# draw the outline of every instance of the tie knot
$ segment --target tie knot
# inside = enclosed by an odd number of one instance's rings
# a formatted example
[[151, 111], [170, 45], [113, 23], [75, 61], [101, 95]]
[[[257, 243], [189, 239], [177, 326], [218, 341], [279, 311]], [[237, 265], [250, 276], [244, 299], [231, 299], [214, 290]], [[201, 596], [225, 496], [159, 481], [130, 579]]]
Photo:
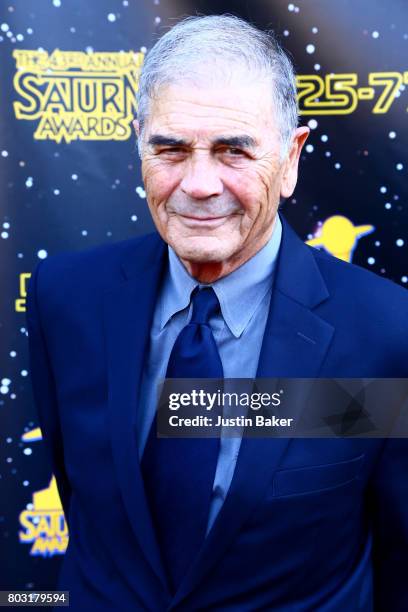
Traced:
[[190, 323], [201, 324], [208, 324], [210, 318], [217, 313], [220, 309], [219, 301], [212, 287], [207, 287], [200, 290], [197, 287], [192, 294], [192, 302], [193, 308]]

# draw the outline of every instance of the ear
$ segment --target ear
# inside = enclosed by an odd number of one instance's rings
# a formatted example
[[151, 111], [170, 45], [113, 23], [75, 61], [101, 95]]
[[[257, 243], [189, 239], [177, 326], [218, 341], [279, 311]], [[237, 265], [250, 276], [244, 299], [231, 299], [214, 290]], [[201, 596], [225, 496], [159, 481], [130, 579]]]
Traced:
[[132, 123], [136, 134], [137, 139], [139, 137], [140, 129], [139, 123], [137, 119], [134, 119]]
[[295, 130], [289, 152], [285, 161], [281, 184], [281, 197], [287, 198], [291, 196], [296, 186], [298, 174], [298, 165], [301, 151], [308, 137], [310, 130], [307, 126], [302, 126]]

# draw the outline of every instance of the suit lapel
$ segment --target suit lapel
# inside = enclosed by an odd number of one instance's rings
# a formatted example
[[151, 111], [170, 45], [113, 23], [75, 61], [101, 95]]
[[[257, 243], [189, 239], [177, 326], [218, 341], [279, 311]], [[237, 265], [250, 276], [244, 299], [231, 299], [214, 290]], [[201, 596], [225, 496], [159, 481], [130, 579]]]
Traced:
[[153, 570], [166, 587], [166, 582], [148, 508], [139, 466], [137, 443], [134, 428], [135, 412], [137, 408], [138, 396], [145, 355], [148, 349], [149, 334], [157, 295], [165, 260], [165, 245], [158, 236], [150, 235], [143, 239], [126, 254], [122, 262], [123, 281], [104, 295], [104, 316], [107, 347], [109, 396], [108, 403], [112, 451], [123, 500], [132, 527], [140, 546]]
[[[327, 289], [310, 248], [301, 241], [282, 217], [283, 232], [272, 297], [257, 370], [257, 377], [317, 377], [331, 341], [334, 329], [313, 312], [313, 308], [329, 297]], [[233, 479], [226, 499], [195, 563], [180, 586], [172, 605], [176, 605], [192, 591], [206, 573], [216, 564], [247, 518], [261, 501], [290, 442], [290, 438], [243, 438]]]

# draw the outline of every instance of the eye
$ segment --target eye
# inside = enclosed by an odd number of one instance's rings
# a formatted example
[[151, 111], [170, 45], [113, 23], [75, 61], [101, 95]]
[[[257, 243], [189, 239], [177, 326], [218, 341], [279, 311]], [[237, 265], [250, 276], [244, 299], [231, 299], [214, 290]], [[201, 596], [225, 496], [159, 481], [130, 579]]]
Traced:
[[227, 154], [233, 156], [244, 156], [245, 154], [246, 153], [242, 150], [236, 147], [228, 147], [223, 151]]
[[217, 150], [220, 156], [221, 155], [227, 158], [243, 159], [249, 157], [248, 153], [242, 149], [238, 147], [231, 147], [225, 146]]
[[184, 151], [184, 149], [182, 147], [178, 146], [171, 146], [173, 147], [168, 147], [164, 149], [159, 150], [158, 153], [159, 154], [176, 154], [183, 153]]
[[185, 158], [186, 152], [185, 148], [181, 146], [176, 146], [176, 145], [160, 149], [156, 151], [155, 155], [164, 160], [173, 161], [178, 161]]

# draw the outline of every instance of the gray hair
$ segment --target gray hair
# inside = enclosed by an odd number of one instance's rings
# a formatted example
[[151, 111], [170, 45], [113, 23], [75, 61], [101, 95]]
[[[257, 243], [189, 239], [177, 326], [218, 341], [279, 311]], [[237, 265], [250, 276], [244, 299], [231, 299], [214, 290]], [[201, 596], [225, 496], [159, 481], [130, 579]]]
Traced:
[[281, 156], [286, 156], [294, 131], [298, 124], [298, 111], [295, 75], [293, 65], [272, 31], [262, 31], [240, 18], [230, 15], [204, 16], [188, 17], [179, 22], [157, 41], [145, 58], [140, 75], [138, 91], [136, 95], [140, 130], [138, 145], [139, 155], [142, 156], [142, 138], [143, 130], [148, 114], [150, 101], [162, 86], [194, 76], [194, 71], [212, 61], [211, 66], [215, 64], [229, 67], [233, 64], [246, 67], [251, 74], [255, 72], [271, 80], [273, 102], [279, 125], [281, 140]]

